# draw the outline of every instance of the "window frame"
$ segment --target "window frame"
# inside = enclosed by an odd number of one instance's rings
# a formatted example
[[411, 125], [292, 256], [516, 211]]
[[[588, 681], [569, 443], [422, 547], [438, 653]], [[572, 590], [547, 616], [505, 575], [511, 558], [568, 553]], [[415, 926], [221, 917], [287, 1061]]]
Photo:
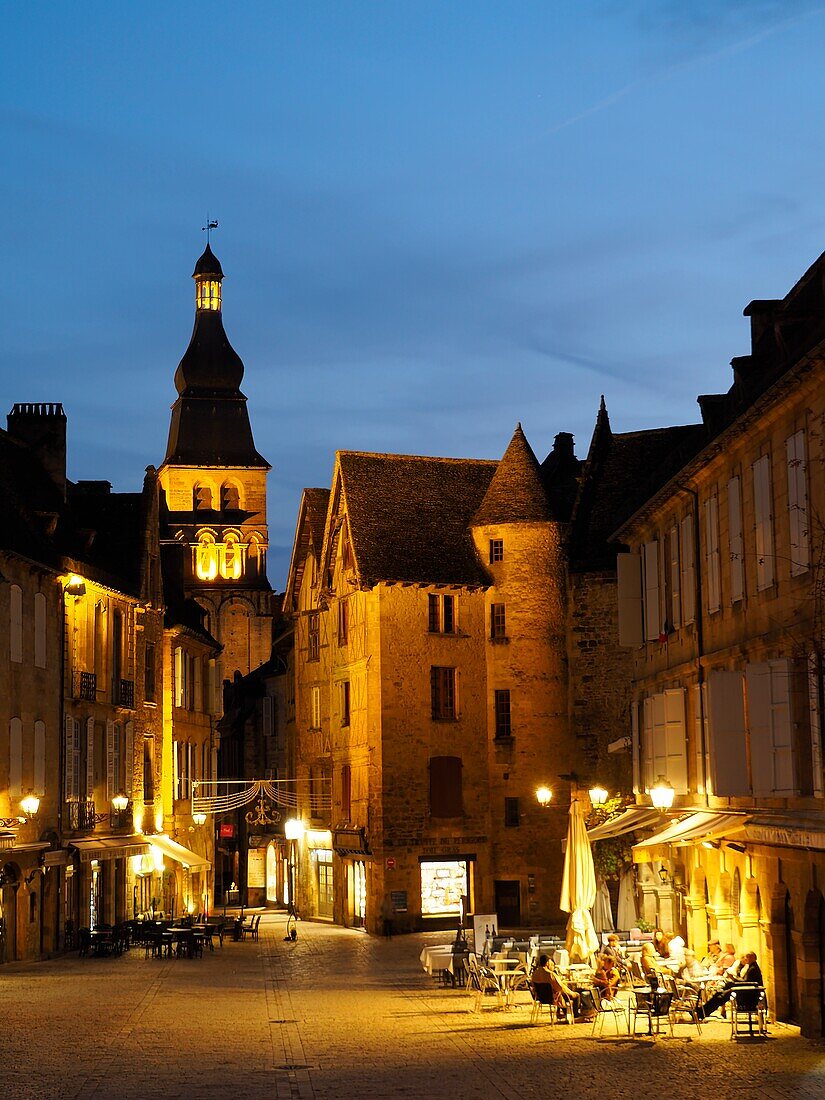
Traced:
[[431, 717], [433, 721], [455, 721], [458, 717], [458, 681], [457, 668], [450, 666], [431, 666], [430, 673], [431, 699]]
[[509, 688], [494, 690], [494, 739], [499, 741], [512, 739], [512, 727], [511, 692]]
[[504, 542], [503, 538], [489, 539], [489, 564], [497, 564], [504, 560]]

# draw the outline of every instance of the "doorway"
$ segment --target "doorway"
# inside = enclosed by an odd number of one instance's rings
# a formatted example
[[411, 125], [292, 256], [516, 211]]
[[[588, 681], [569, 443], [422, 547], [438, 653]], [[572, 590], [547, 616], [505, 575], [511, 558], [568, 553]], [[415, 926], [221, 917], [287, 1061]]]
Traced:
[[353, 916], [352, 921], [353, 927], [365, 927], [366, 923], [366, 865], [364, 861], [355, 860], [353, 864]]
[[798, 1023], [798, 984], [796, 951], [793, 937], [794, 915], [789, 891], [785, 893], [785, 921], [784, 925], [785, 937], [786, 972], [787, 987], [786, 987], [788, 1011], [787, 1016], [788, 1022]]
[[19, 884], [17, 875], [12, 865], [8, 865], [0, 870], [0, 962], [14, 962], [17, 958], [17, 892]]
[[496, 880], [494, 884], [495, 908], [497, 914], [499, 930], [504, 927], [508, 928], [519, 927], [521, 923], [520, 892], [520, 882], [516, 880]]
[[334, 898], [333, 887], [333, 866], [330, 852], [328, 859], [325, 854], [318, 851], [316, 869], [317, 877], [318, 917], [325, 919], [332, 919]]

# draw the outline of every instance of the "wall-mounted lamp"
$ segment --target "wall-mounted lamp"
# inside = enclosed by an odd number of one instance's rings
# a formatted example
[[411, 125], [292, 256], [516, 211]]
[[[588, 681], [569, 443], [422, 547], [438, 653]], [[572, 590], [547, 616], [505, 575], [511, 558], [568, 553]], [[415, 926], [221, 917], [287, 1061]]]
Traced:
[[30, 820], [38, 814], [40, 803], [40, 799], [37, 795], [30, 791], [21, 801], [20, 806], [27, 819]]
[[78, 598], [84, 596], [86, 592], [86, 588], [85, 581], [79, 575], [72, 574], [64, 588], [65, 594]]
[[653, 806], [660, 812], [665, 812], [671, 808], [674, 800], [675, 790], [672, 785], [664, 776], [660, 775], [655, 783], [649, 790], [650, 795]]
[[127, 809], [129, 800], [124, 792], [118, 792], [111, 800], [113, 809], [118, 813], [121, 813]]
[[589, 793], [590, 800], [593, 807], [601, 806], [606, 803], [608, 796], [608, 791], [599, 785], [596, 785], [590, 788]]
[[728, 848], [740, 853], [745, 853], [746, 849], [744, 845], [729, 841], [727, 841], [726, 845]]
[[711, 850], [717, 850], [722, 846], [718, 840], [705, 840], [701, 842], [703, 848]]
[[669, 870], [663, 865], [661, 865], [658, 872], [661, 881], [663, 885], [667, 885], [672, 882], [672, 878]]
[[206, 813], [200, 812], [193, 812], [192, 817], [193, 823], [197, 826], [201, 826], [205, 825], [207, 818]]
[[536, 797], [537, 801], [542, 808], [547, 808], [551, 803], [553, 796], [552, 790], [546, 786], [540, 786], [536, 791]]

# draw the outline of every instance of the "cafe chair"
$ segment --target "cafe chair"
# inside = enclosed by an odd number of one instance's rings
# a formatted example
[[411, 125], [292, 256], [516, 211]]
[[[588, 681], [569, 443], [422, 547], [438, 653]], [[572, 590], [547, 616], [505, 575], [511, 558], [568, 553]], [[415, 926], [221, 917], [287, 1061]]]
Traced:
[[473, 994], [473, 1006], [472, 1011], [479, 1012], [484, 1001], [485, 996], [489, 994], [495, 994], [497, 1001], [501, 1001], [501, 990], [497, 978], [486, 967], [476, 964], [475, 968], [471, 969], [468, 990]]
[[549, 1008], [549, 1019], [551, 1024], [556, 1024], [558, 1006], [556, 1000], [556, 995], [551, 985], [546, 982], [535, 984], [531, 982], [527, 984], [533, 1000], [530, 1020], [531, 1024], [537, 1023], [540, 1019], [542, 1007]]
[[639, 1018], [648, 1023], [647, 1035], [654, 1035], [654, 1020], [656, 1024], [656, 1033], [659, 1033], [661, 1020], [666, 1018], [672, 1037], [673, 1033], [673, 1026], [670, 1013], [673, 997], [672, 992], [635, 989], [632, 995], [633, 999], [631, 1003], [631, 1026], [628, 1031], [634, 1036], [638, 1035], [637, 1022]]
[[[728, 1004], [731, 1022], [731, 1039], [742, 1037], [767, 1037], [767, 1001], [765, 988], [755, 986], [742, 986], [733, 988]], [[757, 1025], [754, 1032], [754, 1021]]]
[[593, 1022], [591, 1037], [595, 1036], [598, 1026], [600, 1038], [603, 1033], [605, 1019], [609, 1016], [614, 1019], [617, 1035], [619, 1035], [619, 1016], [623, 1022], [623, 1027], [629, 1031], [629, 1012], [616, 996], [612, 999], [602, 996], [599, 990], [594, 987], [592, 991], [597, 1009], [597, 1014]]
[[702, 1032], [699, 1010], [700, 996], [699, 991], [686, 982], [673, 982], [672, 991], [674, 995], [671, 1004], [671, 1016], [678, 1023], [680, 1016], [687, 1016], [696, 1026], [699, 1037]]

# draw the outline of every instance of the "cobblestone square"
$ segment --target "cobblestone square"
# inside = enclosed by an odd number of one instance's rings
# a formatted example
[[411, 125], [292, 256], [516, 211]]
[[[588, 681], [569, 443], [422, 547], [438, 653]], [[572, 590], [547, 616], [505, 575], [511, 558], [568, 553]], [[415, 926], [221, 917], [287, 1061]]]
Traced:
[[377, 940], [358, 932], [317, 924], [301, 923], [297, 943], [284, 943], [284, 918], [266, 915], [259, 942], [231, 943], [199, 960], [147, 960], [140, 948], [119, 959], [69, 957], [42, 964], [6, 966], [1, 977], [4, 1005], [2, 1100], [65, 1100], [76, 1097], [175, 1100], [194, 1098], [332, 1100], [428, 1096], [450, 1100], [568, 1096], [679, 1097], [686, 1100], [723, 1097], [816, 1100], [825, 1096], [825, 1044], [801, 1039], [795, 1028], [773, 1024], [768, 1041], [732, 1043], [724, 1020], [708, 1023], [700, 1040], [690, 1025], [677, 1025], [675, 1039], [617, 1039], [608, 1020], [604, 1039], [592, 1039], [590, 1025], [531, 1025], [525, 1004], [503, 1013], [488, 1006], [475, 1014], [464, 991], [442, 989], [422, 972], [417, 959], [423, 943], [444, 934]]

